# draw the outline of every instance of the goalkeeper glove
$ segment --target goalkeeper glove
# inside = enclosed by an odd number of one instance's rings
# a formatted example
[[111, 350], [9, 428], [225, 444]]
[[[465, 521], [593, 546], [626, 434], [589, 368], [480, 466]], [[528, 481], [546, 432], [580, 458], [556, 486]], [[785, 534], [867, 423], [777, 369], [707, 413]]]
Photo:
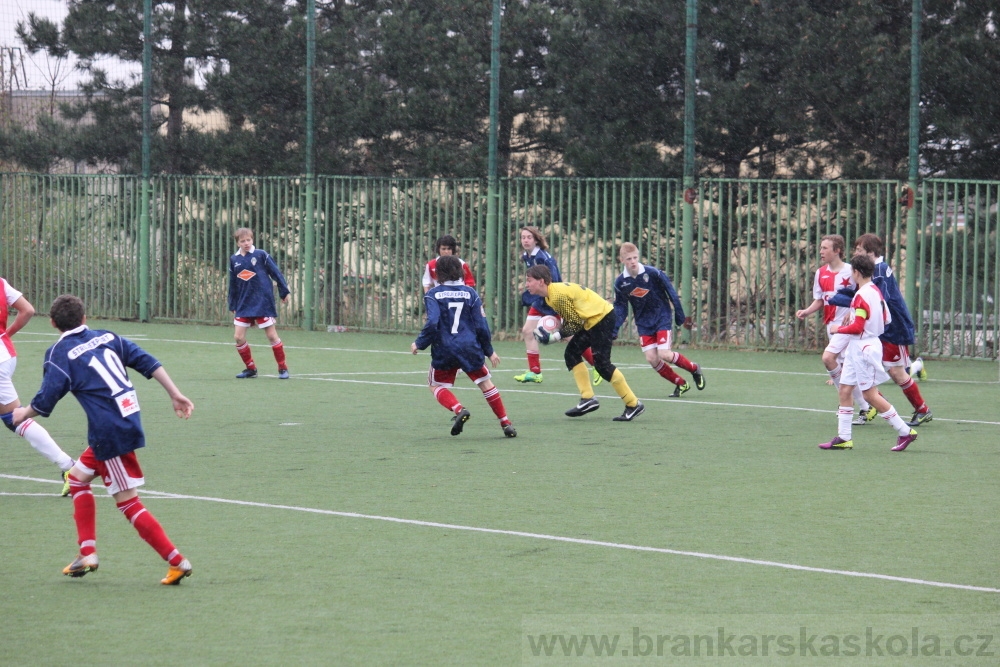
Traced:
[[546, 345], [552, 342], [558, 342], [561, 338], [559, 331], [551, 332], [547, 331], [543, 326], [539, 325], [534, 331], [533, 334], [537, 341], [542, 344]]

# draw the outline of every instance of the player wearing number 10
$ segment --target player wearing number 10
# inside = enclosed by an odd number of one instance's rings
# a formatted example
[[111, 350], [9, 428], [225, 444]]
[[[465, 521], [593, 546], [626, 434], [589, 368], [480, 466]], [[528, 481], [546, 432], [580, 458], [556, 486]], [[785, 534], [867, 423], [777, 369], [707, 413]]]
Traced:
[[471, 415], [451, 391], [460, 368], [480, 389], [500, 423], [506, 437], [516, 437], [517, 433], [507, 416], [498, 388], [492, 383], [490, 374], [484, 362], [488, 356], [494, 369], [501, 360], [492, 347], [490, 330], [484, 314], [481, 298], [474, 289], [463, 284], [462, 262], [452, 255], [443, 255], [437, 259], [437, 274], [440, 285], [429, 290], [424, 297], [427, 319], [418, 337], [411, 345], [412, 354], [431, 346], [431, 367], [429, 372], [428, 383], [435, 398], [442, 406], [453, 412], [451, 435], [455, 436], [460, 434]]
[[147, 378], [155, 378], [170, 396], [175, 413], [182, 418], [190, 417], [194, 404], [178, 390], [159, 361], [133, 343], [109, 331], [91, 330], [87, 327], [83, 301], [73, 295], [62, 295], [53, 302], [50, 312], [51, 323], [63, 334], [45, 354], [42, 385], [30, 405], [14, 409], [15, 423], [37, 415], [49, 416], [66, 393], [72, 392], [85, 412], [88, 422], [88, 446], [68, 474], [80, 549], [79, 556], [62, 571], [66, 576], [79, 577], [98, 569], [96, 546], [96, 507], [90, 484], [93, 479], [100, 476], [109, 494], [113, 496], [119, 509], [146, 542], [150, 544], [170, 566], [162, 584], [176, 584], [191, 573], [191, 564], [174, 546], [159, 523], [139, 500], [137, 488], [145, 482], [135, 451], [145, 445], [137, 395], [125, 367], [133, 368]]

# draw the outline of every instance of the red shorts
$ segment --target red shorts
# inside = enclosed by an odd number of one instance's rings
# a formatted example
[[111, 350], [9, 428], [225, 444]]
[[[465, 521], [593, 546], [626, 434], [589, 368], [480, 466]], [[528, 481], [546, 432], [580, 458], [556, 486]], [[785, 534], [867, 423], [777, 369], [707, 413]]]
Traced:
[[653, 336], [640, 335], [640, 346], [643, 351], [655, 348], [670, 350], [672, 342], [672, 330], [660, 330]]
[[895, 366], [908, 367], [910, 363], [907, 345], [898, 345], [883, 341], [882, 344], [883, 349], [882, 360], [883, 365], [890, 367]]
[[136, 488], [144, 484], [144, 476], [134, 451], [124, 455], [103, 461], [98, 460], [89, 446], [79, 458], [75, 465], [90, 475], [100, 476], [110, 496], [122, 491]]
[[537, 319], [541, 318], [544, 314], [533, 306], [531, 306], [528, 311], [526, 319]]
[[[449, 387], [453, 386], [459, 370], [458, 368], [446, 369], [436, 369], [432, 367], [429, 372], [428, 381], [429, 386], [433, 387], [438, 386]], [[490, 372], [484, 364], [479, 370], [466, 374], [477, 385], [491, 377]]]
[[257, 318], [247, 317], [234, 317], [234, 325], [242, 327], [250, 327], [256, 324], [258, 328], [263, 329], [276, 324], [276, 319], [272, 317], [261, 317]]

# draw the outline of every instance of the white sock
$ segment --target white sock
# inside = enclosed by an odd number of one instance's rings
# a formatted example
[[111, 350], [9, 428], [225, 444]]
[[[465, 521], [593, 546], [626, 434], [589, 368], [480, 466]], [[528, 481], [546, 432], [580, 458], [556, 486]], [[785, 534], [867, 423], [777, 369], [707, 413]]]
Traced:
[[852, 439], [852, 428], [853, 406], [840, 406], [838, 410], [838, 436], [843, 440], [847, 441]]
[[838, 365], [834, 370], [828, 370], [828, 374], [833, 382], [834, 386], [839, 389], [840, 385], [840, 379], [842, 371], [842, 366]]
[[880, 416], [888, 422], [897, 432], [901, 436], [908, 435], [911, 429], [901, 418], [894, 407], [890, 405], [889, 410], [884, 413], [880, 413]]
[[66, 471], [72, 468], [74, 462], [57, 444], [44, 427], [29, 418], [24, 421], [16, 430], [17, 434], [25, 438], [33, 448], [59, 467], [62, 471]]

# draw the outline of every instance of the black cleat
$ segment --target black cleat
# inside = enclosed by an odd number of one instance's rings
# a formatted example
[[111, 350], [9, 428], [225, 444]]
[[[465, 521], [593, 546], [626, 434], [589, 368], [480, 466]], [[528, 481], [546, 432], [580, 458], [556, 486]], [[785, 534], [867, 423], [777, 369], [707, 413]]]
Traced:
[[644, 405], [640, 400], [635, 406], [631, 407], [626, 406], [626, 407], [622, 415], [614, 417], [613, 421], [623, 422], [624, 421], [631, 421], [636, 417], [643, 413], [645, 409]]
[[241, 379], [252, 378], [256, 378], [259, 372], [255, 369], [251, 369], [247, 368], [236, 376], [236, 378]]
[[704, 376], [699, 365], [699, 370], [693, 373], [692, 374], [695, 386], [699, 391], [704, 389], [706, 384]]
[[685, 393], [689, 391], [691, 387], [689, 383], [686, 382], [680, 385], [675, 385], [675, 389], [672, 394], [669, 395], [669, 397], [676, 398], [681, 396]]
[[506, 438], [517, 438], [517, 432], [513, 424], [508, 424], [503, 427], [503, 432]]
[[470, 419], [471, 414], [467, 409], [463, 408], [460, 412], [455, 415], [452, 419], [451, 435], [456, 436], [462, 433], [465, 423]]
[[582, 399], [576, 406], [565, 412], [566, 415], [570, 417], [577, 417], [582, 416], [590, 412], [596, 411], [599, 407], [599, 401], [595, 398], [590, 398], [588, 399]]

